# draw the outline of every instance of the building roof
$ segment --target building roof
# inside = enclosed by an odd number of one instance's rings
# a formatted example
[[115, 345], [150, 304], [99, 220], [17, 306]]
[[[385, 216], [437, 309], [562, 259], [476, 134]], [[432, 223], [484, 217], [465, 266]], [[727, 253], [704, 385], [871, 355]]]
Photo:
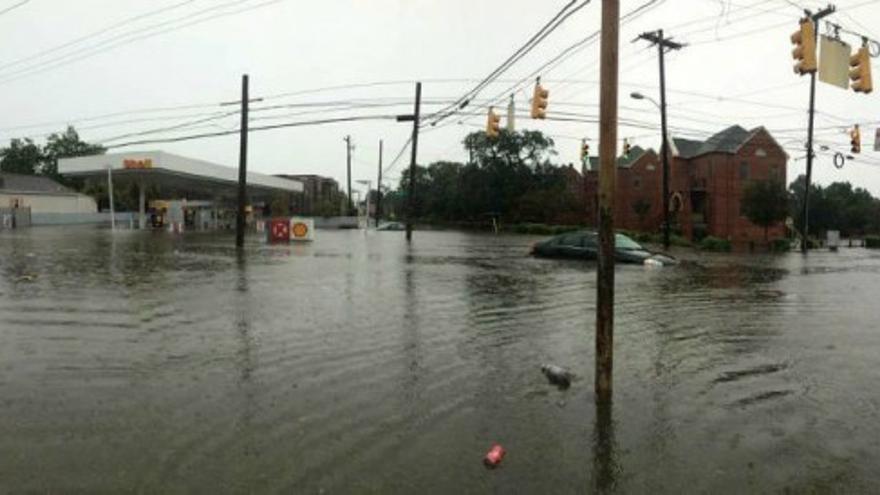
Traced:
[[19, 174], [4, 172], [0, 172], [0, 191], [30, 192], [51, 193], [55, 194], [62, 193], [72, 193], [72, 191], [51, 179], [44, 176]]
[[[238, 169], [201, 160], [160, 151], [150, 151], [138, 152], [134, 151], [72, 158], [59, 159], [58, 170], [63, 176], [102, 178], [107, 177], [108, 169], [112, 170], [113, 180], [138, 182], [148, 186], [157, 185], [165, 194], [177, 194], [187, 197], [195, 194], [217, 197], [236, 197], [238, 189]], [[248, 193], [253, 197], [268, 198], [277, 193], [303, 192], [303, 184], [299, 181], [248, 171], [247, 180]]]
[[[631, 168], [637, 160], [643, 155], [649, 152], [653, 153], [653, 149], [644, 149], [635, 145], [630, 147], [630, 153], [627, 155], [622, 155], [617, 158], [617, 168]], [[589, 169], [594, 171], [599, 169], [599, 156], [595, 157], [589, 157]]]
[[738, 125], [733, 125], [711, 136], [704, 141], [700, 141], [680, 138], [673, 138], [674, 144], [678, 151], [678, 156], [687, 159], [710, 153], [719, 153], [734, 154], [757, 133], [766, 130], [762, 127], [758, 127], [749, 131]]

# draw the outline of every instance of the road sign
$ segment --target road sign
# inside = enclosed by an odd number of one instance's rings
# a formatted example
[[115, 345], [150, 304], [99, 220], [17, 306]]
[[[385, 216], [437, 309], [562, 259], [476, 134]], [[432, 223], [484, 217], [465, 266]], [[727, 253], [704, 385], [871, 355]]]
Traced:
[[821, 82], [837, 86], [849, 90], [849, 64], [851, 49], [850, 45], [837, 39], [832, 38], [822, 35], [820, 43], [820, 53], [818, 75]]

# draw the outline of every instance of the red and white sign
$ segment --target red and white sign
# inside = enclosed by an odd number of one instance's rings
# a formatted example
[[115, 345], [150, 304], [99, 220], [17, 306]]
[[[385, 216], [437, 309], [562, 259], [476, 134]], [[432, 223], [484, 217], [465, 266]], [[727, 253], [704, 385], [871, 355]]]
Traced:
[[290, 225], [287, 219], [274, 219], [269, 221], [269, 242], [289, 242], [290, 238]]

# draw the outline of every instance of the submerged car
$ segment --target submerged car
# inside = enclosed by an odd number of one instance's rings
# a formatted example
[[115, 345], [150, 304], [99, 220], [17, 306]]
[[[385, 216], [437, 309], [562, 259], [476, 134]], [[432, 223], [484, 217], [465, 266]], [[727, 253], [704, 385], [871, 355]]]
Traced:
[[389, 222], [381, 225], [377, 227], [377, 231], [401, 231], [405, 230], [405, 224], [398, 222]]
[[[544, 241], [538, 242], [532, 246], [531, 254], [536, 256], [581, 259], [597, 259], [598, 253], [598, 234], [594, 231], [583, 230], [558, 235]], [[615, 260], [622, 263], [671, 265], [678, 263], [675, 259], [664, 254], [652, 253], [630, 238], [622, 234], [615, 234]]]

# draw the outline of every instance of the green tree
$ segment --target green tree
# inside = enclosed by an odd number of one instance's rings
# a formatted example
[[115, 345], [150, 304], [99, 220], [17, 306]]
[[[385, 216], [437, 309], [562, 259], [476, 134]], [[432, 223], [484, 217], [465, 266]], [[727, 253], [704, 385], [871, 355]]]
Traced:
[[107, 151], [103, 146], [96, 144], [92, 144], [82, 141], [73, 126], [68, 126], [64, 132], [60, 133], [53, 133], [47, 138], [47, 142], [43, 149], [43, 156], [44, 160], [40, 169], [40, 173], [55, 179], [60, 179], [58, 172], [58, 159], [63, 158], [103, 154]]
[[23, 139], [11, 139], [9, 147], [0, 149], [0, 171], [14, 173], [32, 175], [36, 174], [39, 170], [44, 160], [44, 156], [40, 146], [36, 144], [29, 138]]
[[789, 197], [783, 184], [774, 180], [768, 181], [753, 181], [744, 188], [742, 198], [742, 213], [753, 223], [764, 228], [765, 241], [768, 241], [768, 231], [769, 227], [783, 221], [788, 214], [789, 202]]

